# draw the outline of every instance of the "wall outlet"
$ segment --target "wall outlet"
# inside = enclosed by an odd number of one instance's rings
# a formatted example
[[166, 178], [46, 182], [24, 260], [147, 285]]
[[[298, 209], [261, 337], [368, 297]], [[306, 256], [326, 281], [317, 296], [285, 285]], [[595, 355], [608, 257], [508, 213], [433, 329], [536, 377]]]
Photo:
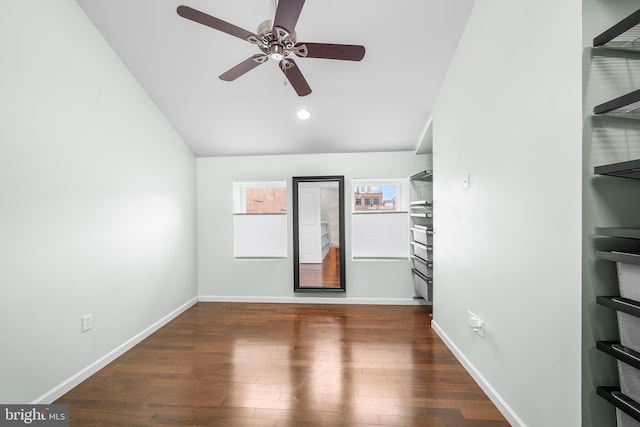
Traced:
[[472, 312], [468, 310], [467, 326], [470, 328], [481, 337], [484, 338], [484, 321]]
[[81, 317], [81, 332], [86, 332], [92, 329], [92, 314], [88, 314]]

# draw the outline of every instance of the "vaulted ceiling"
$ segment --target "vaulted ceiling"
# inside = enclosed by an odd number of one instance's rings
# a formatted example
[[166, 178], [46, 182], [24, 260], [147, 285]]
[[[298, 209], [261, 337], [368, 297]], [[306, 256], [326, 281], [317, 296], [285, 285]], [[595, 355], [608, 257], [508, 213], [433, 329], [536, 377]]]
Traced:
[[[383, 1], [359, 0], [307, 0], [296, 25], [297, 41], [362, 45], [367, 49], [360, 62], [312, 58], [296, 58], [297, 65], [313, 91], [305, 97], [298, 96], [275, 61], [268, 61], [231, 82], [219, 80], [218, 76], [260, 51], [257, 46], [241, 39], [181, 17], [176, 12], [178, 5], [185, 5], [255, 33], [259, 24], [274, 17], [277, 3], [271, 0], [76, 0], [151, 98], [197, 156], [218, 156], [392, 151], [417, 149], [425, 134], [435, 100], [473, 5], [474, 0], [405, 0]], [[296, 111], [305, 107], [312, 115], [306, 122], [297, 118]]]

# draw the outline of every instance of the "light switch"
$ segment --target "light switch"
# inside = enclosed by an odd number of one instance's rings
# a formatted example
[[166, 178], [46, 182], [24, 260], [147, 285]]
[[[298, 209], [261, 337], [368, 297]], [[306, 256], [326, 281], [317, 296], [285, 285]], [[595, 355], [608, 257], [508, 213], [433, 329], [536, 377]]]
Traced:
[[465, 190], [469, 189], [470, 185], [470, 174], [468, 173], [466, 173], [463, 178], [463, 189]]

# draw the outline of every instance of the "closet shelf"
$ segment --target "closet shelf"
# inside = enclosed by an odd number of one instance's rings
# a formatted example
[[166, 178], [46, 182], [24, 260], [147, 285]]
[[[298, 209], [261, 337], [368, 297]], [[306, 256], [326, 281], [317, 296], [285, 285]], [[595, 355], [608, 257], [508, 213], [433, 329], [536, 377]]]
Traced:
[[612, 176], [626, 178], [636, 179], [640, 179], [640, 159], [635, 159], [637, 160], [633, 160], [610, 164], [598, 166], [594, 168], [594, 173], [600, 175]]
[[414, 279], [414, 288], [417, 294], [423, 297], [423, 299], [430, 302], [434, 299], [432, 297], [433, 289], [433, 279], [426, 276], [418, 270], [414, 268], [412, 271]]
[[[627, 331], [635, 328], [640, 317], [640, 302], [620, 296], [596, 296], [596, 303], [617, 311], [619, 333], [621, 342], [599, 341], [595, 344], [598, 349], [618, 360], [621, 385], [625, 386], [624, 379], [628, 382], [638, 381], [629, 377], [629, 365], [632, 371], [640, 368], [640, 354], [624, 345], [635, 345], [635, 336]], [[640, 9], [616, 23], [594, 38], [592, 54], [637, 59], [640, 51]], [[635, 90], [595, 106], [592, 110], [594, 114], [601, 117], [602, 123], [632, 120], [640, 120], [640, 90]], [[619, 386], [597, 386], [596, 390], [597, 394], [616, 408], [618, 412], [618, 422], [625, 421], [619, 417], [622, 412], [640, 423], [640, 403], [636, 402], [637, 396], [631, 389], [624, 388], [634, 399], [624, 394]], [[625, 178], [640, 179], [640, 159], [602, 165], [594, 168], [594, 174]], [[626, 264], [640, 265], [640, 253], [612, 251], [596, 251], [596, 258], [616, 262], [618, 271], [622, 268], [627, 269]], [[623, 227], [596, 227], [595, 235], [620, 238], [640, 239], [640, 229]], [[626, 280], [621, 275], [619, 279], [620, 293], [625, 294]], [[624, 313], [635, 317], [631, 319], [619, 313]], [[594, 116], [593, 124], [597, 123]], [[631, 125], [630, 121], [624, 125]], [[628, 321], [632, 325], [625, 325]]]
[[603, 47], [622, 50], [629, 50], [640, 51], [640, 9], [612, 26], [608, 29], [593, 39], [593, 47]]
[[425, 171], [427, 170], [420, 172], [409, 177], [410, 180], [417, 181], [432, 181], [433, 175], [432, 171]]
[[597, 394], [631, 417], [640, 422], [640, 404], [639, 404], [621, 392], [619, 387], [599, 386], [597, 389]]
[[412, 213], [431, 213], [433, 212], [432, 207], [431, 205], [411, 205], [410, 208]]
[[594, 168], [594, 173], [600, 175], [612, 176], [626, 178], [636, 179], [640, 179], [640, 159], [633, 160], [609, 164], [598, 166]]
[[411, 217], [418, 218], [432, 218], [433, 216], [434, 215], [430, 212], [411, 212], [410, 215]]
[[640, 119], [640, 90], [636, 90], [601, 104], [594, 107], [594, 114], [599, 115], [604, 115], [604, 114], [612, 116], [629, 118]]
[[409, 213], [410, 219], [411, 251], [411, 255], [413, 267], [412, 272], [415, 295], [424, 299], [430, 305], [433, 300], [433, 188], [433, 172], [429, 170], [424, 170], [409, 177], [410, 185], [410, 206]]
[[595, 234], [601, 236], [613, 237], [635, 239], [640, 239], [640, 228], [634, 228], [612, 227], [599, 227], [595, 229]]
[[635, 368], [640, 369], [640, 353], [626, 347], [622, 346], [619, 342], [609, 341], [599, 341], [596, 345], [598, 349], [612, 356], [618, 360], [627, 364]]
[[636, 253], [621, 252], [615, 251], [596, 251], [597, 258], [610, 261], [625, 263], [631, 264], [640, 265], [640, 254]]
[[[594, 47], [604, 47], [614, 49], [640, 52], [640, 9], [614, 25], [593, 39], [593, 43]], [[640, 91], [639, 89], [599, 105], [594, 108], [594, 113], [640, 119]]]
[[626, 298], [615, 296], [611, 297], [601, 296], [597, 296], [595, 301], [599, 304], [607, 307], [636, 317], [640, 317], [640, 303], [636, 301]]

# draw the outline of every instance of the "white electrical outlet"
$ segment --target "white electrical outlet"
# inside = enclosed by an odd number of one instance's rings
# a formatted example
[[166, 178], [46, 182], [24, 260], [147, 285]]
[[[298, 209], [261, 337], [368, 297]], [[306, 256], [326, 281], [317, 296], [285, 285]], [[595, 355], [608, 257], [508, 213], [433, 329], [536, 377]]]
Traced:
[[92, 329], [92, 314], [88, 314], [81, 317], [81, 332], [86, 332]]
[[469, 328], [470, 328], [481, 337], [484, 338], [484, 321], [472, 312], [468, 310], [468, 315], [467, 324]]

